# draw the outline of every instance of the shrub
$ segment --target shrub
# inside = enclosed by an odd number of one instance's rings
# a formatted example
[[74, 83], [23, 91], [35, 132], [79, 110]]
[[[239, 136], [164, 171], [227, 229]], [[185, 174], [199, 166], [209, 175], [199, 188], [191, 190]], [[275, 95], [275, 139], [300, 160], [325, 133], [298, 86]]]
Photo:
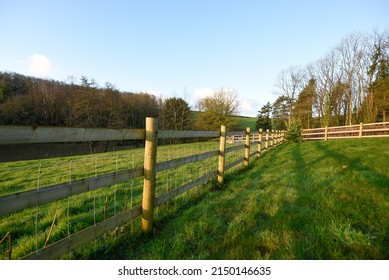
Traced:
[[302, 143], [302, 133], [301, 122], [298, 120], [293, 120], [287, 132], [286, 133], [286, 138], [288, 142]]

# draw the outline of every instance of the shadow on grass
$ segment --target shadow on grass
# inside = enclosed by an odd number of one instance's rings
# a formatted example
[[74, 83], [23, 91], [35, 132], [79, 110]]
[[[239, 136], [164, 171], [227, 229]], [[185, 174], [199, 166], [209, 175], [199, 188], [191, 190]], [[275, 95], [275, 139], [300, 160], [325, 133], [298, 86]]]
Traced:
[[[300, 239], [294, 245], [299, 258], [308, 259], [362, 259], [388, 258], [388, 247], [389, 242], [388, 234], [389, 226], [382, 211], [382, 207], [375, 205], [373, 196], [368, 196], [366, 202], [363, 195], [348, 196], [348, 192], [353, 193], [366, 190], [353, 189], [353, 186], [358, 186], [358, 179], [351, 179], [350, 186], [342, 185], [342, 176], [349, 176], [348, 172], [351, 170], [361, 176], [373, 187], [386, 191], [389, 185], [389, 178], [370, 167], [363, 164], [361, 158], [350, 158], [343, 154], [333, 150], [320, 141], [312, 143], [319, 153], [324, 153], [312, 162], [306, 163], [301, 154], [301, 145], [296, 145], [293, 149], [292, 154], [295, 162], [294, 166], [295, 178], [297, 182], [298, 197], [295, 202], [295, 207], [299, 208], [291, 218], [285, 217], [288, 226], [300, 233]], [[319, 173], [316, 178], [312, 178], [309, 171], [314, 169], [317, 163], [326, 168], [326, 164], [320, 164], [321, 160], [333, 158], [343, 168], [331, 176], [323, 176]], [[375, 219], [381, 223], [378, 231]], [[342, 195], [346, 197], [348, 201], [341, 200]], [[356, 200], [349, 201], [354, 196]], [[367, 209], [364, 209], [362, 205], [366, 205]], [[328, 212], [321, 214], [323, 210]], [[375, 248], [370, 247], [374, 243]]]
[[[260, 160], [254, 160], [248, 168], [239, 170], [226, 175], [226, 185], [221, 189], [206, 187], [185, 200], [175, 204], [174, 208], [157, 219], [155, 225], [155, 233], [148, 236], [133, 236], [120, 238], [101, 258], [118, 259], [148, 259], [152, 258], [167, 259], [248, 259], [259, 258], [282, 259], [329, 259], [352, 258], [384, 258], [388, 256], [388, 250], [384, 248], [387, 241], [379, 245], [381, 253], [377, 255], [365, 248], [353, 248], [336, 238], [330, 233], [331, 228], [342, 231], [339, 236], [347, 238], [365, 238], [356, 231], [349, 230], [340, 223], [343, 216], [340, 208], [332, 207], [333, 183], [347, 171], [339, 169], [336, 176], [313, 178], [311, 172], [317, 165], [330, 156], [342, 164], [346, 164], [358, 170], [369, 170], [377, 179], [368, 178], [378, 187], [388, 186], [388, 178], [369, 167], [362, 165], [360, 161], [352, 159], [330, 149], [321, 143], [315, 143], [314, 147], [321, 152], [312, 161], [307, 162], [306, 150], [304, 156], [301, 144], [283, 145], [262, 155]], [[281, 176], [277, 172], [277, 165], [288, 160]]]
[[364, 165], [361, 163], [361, 159], [355, 158], [353, 159], [346, 156], [329, 148], [328, 145], [323, 144], [321, 141], [314, 142], [315, 147], [322, 151], [326, 157], [330, 157], [334, 159], [338, 162], [343, 165], [351, 168], [357, 171], [368, 180], [375, 186], [381, 188], [389, 188], [389, 177], [386, 176], [378, 172], [374, 169]]
[[[237, 191], [235, 187], [231, 187], [229, 183], [245, 177], [249, 174], [253, 174], [257, 181], [261, 177], [263, 172], [267, 172], [268, 168], [272, 167], [279, 154], [286, 147], [282, 145], [263, 154], [259, 160], [265, 162], [260, 170], [257, 171], [255, 162], [259, 162], [253, 158], [249, 167], [240, 169], [225, 175], [225, 186], [219, 187], [213, 182], [205, 186], [198, 187], [198, 191], [195, 191], [194, 195], [177, 203], [171, 202], [174, 206], [155, 220], [153, 233], [148, 235], [123, 236], [118, 238], [113, 245], [89, 256], [90, 258], [107, 259], [141, 259], [145, 257], [138, 257], [136, 252], [152, 250], [153, 247], [160, 251], [159, 245], [165, 247], [164, 252], [160, 252], [157, 258], [167, 259], [171, 259], [172, 255], [179, 256], [185, 256], [182, 252], [175, 252], [176, 243], [179, 243], [186, 226], [190, 224], [196, 223], [196, 227], [208, 232], [208, 236], [204, 236], [204, 242], [212, 241], [212, 255], [208, 255], [200, 252], [201, 248], [190, 242], [186, 242], [186, 259], [194, 258], [207, 259], [223, 259], [224, 235], [231, 221], [235, 219], [235, 210], [240, 210], [245, 199], [245, 185], [240, 185], [236, 186], [243, 191]], [[181, 219], [185, 221], [177, 225], [177, 219]], [[160, 207], [162, 212], [167, 208]], [[223, 199], [212, 199], [218, 197], [223, 197]], [[207, 203], [208, 200], [212, 200], [212, 203]]]

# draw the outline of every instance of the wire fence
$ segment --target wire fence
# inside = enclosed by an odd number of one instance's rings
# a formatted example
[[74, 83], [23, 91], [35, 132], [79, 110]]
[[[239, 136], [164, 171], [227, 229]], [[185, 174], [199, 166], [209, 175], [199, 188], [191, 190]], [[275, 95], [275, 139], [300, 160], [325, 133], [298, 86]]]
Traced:
[[[35, 206], [1, 216], [0, 235], [0, 259], [43, 258], [81, 258], [85, 252], [95, 252], [104, 245], [106, 239], [111, 240], [124, 231], [139, 230], [139, 224], [133, 219], [140, 219], [143, 188], [143, 176], [136, 176], [130, 180], [98, 188], [91, 186], [89, 191], [75, 195], [69, 195], [65, 198], [42, 204], [38, 202]], [[0, 200], [19, 193], [24, 193], [34, 191], [38, 194], [49, 187], [63, 184], [71, 187], [74, 182], [99, 178], [108, 174], [116, 175], [124, 171], [143, 168], [145, 148], [83, 156], [5, 163], [0, 164]], [[200, 137], [196, 141], [184, 139], [181, 144], [159, 146], [157, 154], [157, 161], [160, 169], [157, 175], [155, 194], [157, 198], [176, 190], [180, 192], [183, 186], [187, 186], [188, 193], [195, 191], [194, 186], [204, 184], [215, 178], [219, 152], [219, 140], [213, 136], [208, 138]], [[238, 141], [227, 144], [227, 154], [226, 159], [227, 173], [242, 167], [244, 145]], [[175, 206], [177, 199], [169, 199], [156, 200], [159, 207], [155, 213], [156, 217], [163, 215]], [[257, 141], [254, 137], [251, 142], [251, 157], [256, 154]], [[172, 168], [165, 162], [172, 163]]]

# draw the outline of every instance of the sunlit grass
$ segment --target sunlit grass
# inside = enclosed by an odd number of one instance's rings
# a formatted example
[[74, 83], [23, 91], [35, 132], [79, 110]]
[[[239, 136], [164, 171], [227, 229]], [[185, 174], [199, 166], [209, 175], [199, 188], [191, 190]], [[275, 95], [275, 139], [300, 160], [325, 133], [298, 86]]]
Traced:
[[[219, 187], [212, 183], [196, 188], [157, 209], [153, 232], [148, 236], [141, 235], [139, 219], [74, 252], [68, 254], [63, 258], [118, 259], [389, 259], [389, 160], [389, 139], [363, 139], [320, 142], [307, 142], [300, 144], [285, 144], [266, 153], [258, 160], [251, 160], [250, 168], [244, 169], [241, 164], [236, 171], [227, 173], [225, 186]], [[1, 232], [13, 231], [18, 245], [13, 256], [17, 258], [42, 246], [48, 229], [57, 210], [59, 218], [51, 239], [56, 240], [67, 236], [69, 231], [74, 232], [103, 219], [103, 205], [109, 196], [109, 217], [140, 202], [142, 178], [137, 182], [130, 182], [115, 186], [117, 191], [104, 189], [67, 200], [39, 208], [37, 237], [35, 225], [37, 209], [30, 209], [1, 218]], [[158, 187], [161, 192], [180, 185], [184, 179], [191, 180], [196, 176], [213, 169], [216, 164], [215, 159], [160, 173]], [[161, 149], [158, 160], [162, 161], [217, 148], [217, 142], [205, 145], [196, 143], [194, 147], [182, 146], [168, 150]], [[6, 245], [2, 247], [2, 258], [6, 258]], [[238, 151], [233, 159], [242, 157], [242, 151]], [[69, 210], [71, 221], [67, 220]], [[33, 189], [35, 180], [31, 179]]]
[[[0, 237], [11, 231], [14, 247], [12, 253], [12, 258], [17, 259], [43, 247], [53, 220], [55, 227], [49, 239], [49, 244], [66, 237], [116, 214], [140, 204], [142, 194], [143, 178], [138, 178], [133, 180], [79, 195], [37, 207], [32, 208], [0, 217]], [[0, 195], [4, 195], [25, 190], [36, 189], [55, 184], [64, 183], [83, 178], [93, 177], [97, 175], [143, 166], [144, 149], [139, 149], [83, 156], [4, 163], [0, 163]], [[157, 195], [161, 194], [184, 183], [197, 178], [215, 166], [215, 158], [187, 165], [171, 170], [158, 173], [157, 180]], [[157, 157], [159, 162], [201, 153], [218, 149], [218, 143], [214, 141], [173, 145], [159, 146]], [[5, 241], [0, 247], [0, 258], [7, 258], [8, 245]]]
[[123, 237], [120, 247], [114, 247], [100, 258], [119, 259], [389, 259], [389, 166], [388, 155], [389, 139], [365, 139], [306, 143], [284, 145], [267, 153], [259, 160], [253, 161], [249, 169], [243, 172], [241, 170], [227, 176], [224, 188], [218, 188], [211, 185], [200, 190], [191, 198], [178, 202], [163, 215], [159, 216], [155, 226], [155, 234], [145, 238], [135, 244]]

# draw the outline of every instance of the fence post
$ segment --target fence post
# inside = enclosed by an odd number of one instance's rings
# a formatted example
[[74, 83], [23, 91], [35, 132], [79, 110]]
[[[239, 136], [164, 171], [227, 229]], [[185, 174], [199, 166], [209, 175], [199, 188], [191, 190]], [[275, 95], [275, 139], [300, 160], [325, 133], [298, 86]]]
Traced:
[[226, 140], [226, 128], [223, 124], [221, 127], [220, 134], [220, 139], [219, 158], [217, 174], [217, 180], [219, 185], [223, 185], [224, 181], [225, 160], [225, 156]]
[[246, 129], [246, 134], [245, 149], [244, 166], [247, 167], [249, 166], [250, 150], [250, 129], [248, 126]]
[[257, 149], [257, 158], [260, 158], [261, 154], [262, 144], [262, 131], [263, 131], [261, 127], [259, 130], [258, 146]]
[[270, 148], [273, 148], [274, 142], [274, 130], [271, 130], [271, 137], [270, 144]]
[[143, 189], [142, 210], [142, 231], [145, 233], [149, 233], [152, 229], [154, 206], [155, 191], [156, 181], [156, 165], [157, 143], [157, 119], [146, 117], [145, 145], [144, 168], [144, 185]]
[[265, 143], [265, 148], [267, 153], [269, 149], [268, 150], [269, 142], [268, 144], [269, 140], [269, 129], [266, 130]]
[[278, 146], [279, 142], [279, 130], [274, 131], [276, 132], [275, 135], [275, 146]]
[[359, 138], [362, 138], [363, 128], [363, 122], [360, 123], [359, 134]]
[[327, 141], [328, 139], [328, 126], [326, 126], [325, 129], [325, 135], [324, 140]]

